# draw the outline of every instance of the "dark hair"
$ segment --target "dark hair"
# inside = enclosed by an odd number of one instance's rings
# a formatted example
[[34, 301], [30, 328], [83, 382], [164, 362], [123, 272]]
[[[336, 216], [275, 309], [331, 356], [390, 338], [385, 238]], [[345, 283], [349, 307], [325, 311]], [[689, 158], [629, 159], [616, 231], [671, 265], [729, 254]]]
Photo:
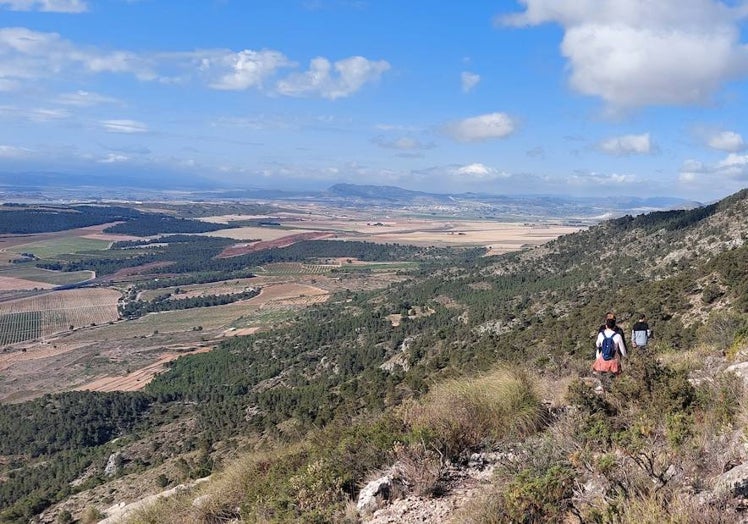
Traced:
[[613, 329], [616, 324], [616, 322], [615, 318], [610, 318], [606, 319], [606, 327], [610, 329]]
[[639, 317], [639, 320], [644, 320], [646, 317], [646, 315], [642, 313]]

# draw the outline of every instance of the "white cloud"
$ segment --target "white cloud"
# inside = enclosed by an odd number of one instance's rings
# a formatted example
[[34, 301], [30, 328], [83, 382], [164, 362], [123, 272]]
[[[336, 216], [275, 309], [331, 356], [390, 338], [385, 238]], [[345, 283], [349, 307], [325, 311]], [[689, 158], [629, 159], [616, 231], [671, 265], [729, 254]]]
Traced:
[[707, 139], [707, 145], [712, 148], [717, 150], [734, 153], [745, 149], [745, 144], [741, 135], [731, 131], [724, 131], [714, 134]]
[[725, 82], [748, 75], [748, 49], [740, 41], [739, 21], [746, 16], [746, 9], [734, 8], [713, 0], [522, 0], [526, 7], [526, 12], [501, 18], [500, 23], [518, 26], [536, 25], [549, 22], [561, 24], [565, 31], [560, 51], [569, 61], [571, 86], [580, 93], [601, 97], [614, 109], [656, 105], [681, 105], [707, 102]]
[[303, 73], [292, 74], [277, 83], [277, 90], [280, 94], [297, 97], [306, 96], [321, 96], [331, 100], [347, 97], [361, 89], [365, 84], [378, 81], [382, 74], [391, 68], [390, 64], [385, 60], [372, 61], [360, 56], [355, 56], [332, 63], [324, 57], [318, 57], [311, 60], [309, 70]]
[[568, 185], [588, 188], [594, 186], [603, 186], [607, 187], [614, 186], [632, 186], [639, 183], [639, 179], [636, 175], [616, 173], [582, 172], [577, 172], [567, 177], [566, 182]]
[[105, 104], [111, 104], [120, 103], [120, 101], [114, 98], [99, 94], [82, 90], [77, 90], [79, 91], [58, 95], [57, 102], [61, 104], [79, 107], [87, 107]]
[[412, 137], [403, 137], [390, 139], [380, 136], [372, 138], [372, 142], [386, 149], [394, 149], [406, 151], [423, 150], [433, 148], [435, 145], [430, 143], [426, 144]]
[[98, 160], [99, 163], [108, 164], [121, 163], [129, 161], [130, 157], [120, 154], [113, 153], [109, 153], [104, 157]]
[[267, 50], [256, 51], [250, 50], [244, 50], [236, 53], [227, 52], [209, 57], [205, 57], [200, 60], [200, 67], [203, 71], [217, 69], [222, 70], [217, 79], [209, 84], [212, 88], [220, 90], [244, 90], [250, 88], [259, 88], [263, 86], [263, 82], [281, 68], [294, 65], [279, 51]]
[[144, 133], [148, 131], [147, 125], [137, 121], [125, 119], [117, 119], [113, 120], [106, 120], [99, 122], [105, 131], [112, 133], [134, 134], [139, 133]]
[[7, 145], [0, 145], [0, 158], [10, 159], [15, 158], [20, 158], [28, 156], [31, 152], [31, 150], [25, 148]]
[[79, 13], [88, 11], [87, 1], [82, 0], [0, 0], [0, 7], [4, 7], [13, 11], [37, 11], [48, 12], [71, 13]]
[[152, 80], [156, 78], [149, 60], [142, 58], [133, 53], [119, 51], [113, 52], [103, 52], [94, 48], [82, 48], [63, 38], [58, 33], [43, 33], [20, 27], [0, 28], [0, 85], [23, 87], [24, 82], [65, 75], [75, 76], [82, 72], [91, 73], [111, 72], [132, 74], [143, 80]]
[[467, 93], [470, 91], [479, 83], [481, 79], [480, 75], [466, 71], [461, 73], [461, 85], [463, 93]]
[[491, 139], [503, 138], [514, 132], [515, 128], [515, 124], [511, 117], [504, 113], [497, 112], [468, 118], [445, 126], [445, 132], [454, 139], [463, 142], [468, 142], [481, 141]]
[[[67, 77], [76, 79], [83, 73], [93, 74], [106, 73], [130, 74], [142, 81], [156, 81], [166, 84], [184, 83], [199, 78], [211, 89], [240, 91], [252, 88], [289, 96], [319, 96], [330, 99], [350, 96], [368, 83], [376, 81], [391, 67], [385, 60], [372, 61], [358, 55], [332, 63], [324, 57], [314, 58], [307, 72], [291, 74], [266, 90], [265, 85], [283, 69], [297, 66], [282, 53], [274, 50], [245, 50], [237, 52], [226, 50], [198, 50], [194, 51], [144, 54], [121, 50], [104, 51], [93, 47], [81, 47], [55, 33], [38, 32], [22, 27], [0, 28], [0, 91], [18, 90], [31, 83], [38, 87], [41, 79]], [[70, 97], [68, 103], [74, 103]]]
[[748, 154], [729, 153], [726, 157], [715, 164], [709, 165], [697, 160], [690, 159], [685, 161], [681, 167], [679, 175], [680, 179], [686, 181], [692, 181], [704, 179], [711, 179], [713, 184], [717, 178], [741, 181], [748, 181]]
[[63, 109], [35, 108], [22, 108], [14, 106], [0, 106], [0, 118], [6, 118], [37, 122], [47, 122], [65, 119], [70, 117], [70, 113]]
[[510, 174], [498, 170], [481, 163], [472, 163], [458, 168], [454, 170], [454, 173], [462, 177], [474, 180], [494, 180], [498, 178], [509, 178]]
[[716, 171], [729, 177], [744, 180], [748, 180], [748, 155], [740, 155], [735, 153], [731, 153], [716, 165]]
[[619, 156], [623, 156], [635, 154], [650, 154], [653, 150], [653, 145], [649, 133], [638, 135], [627, 135], [618, 137], [614, 137], [603, 141], [599, 145], [600, 150], [608, 154]]

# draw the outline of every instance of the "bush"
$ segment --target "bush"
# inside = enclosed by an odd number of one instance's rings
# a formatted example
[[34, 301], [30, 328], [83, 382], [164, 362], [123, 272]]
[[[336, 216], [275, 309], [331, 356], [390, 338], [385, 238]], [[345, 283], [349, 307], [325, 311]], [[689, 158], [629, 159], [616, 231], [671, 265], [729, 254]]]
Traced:
[[510, 438], [517, 438], [535, 433], [544, 423], [544, 410], [535, 385], [527, 373], [519, 371], [500, 370], [476, 379], [449, 380], [434, 387], [420, 403], [411, 405], [405, 414], [406, 422], [416, 436], [432, 446], [449, 459], [456, 459], [466, 452]]
[[572, 507], [574, 476], [573, 470], [566, 466], [557, 464], [542, 472], [527, 469], [519, 473], [514, 479], [504, 486], [495, 486], [487, 496], [470, 502], [463, 510], [458, 513], [456, 521], [464, 523], [497, 524], [511, 523], [536, 524], [555, 522], [565, 522]]

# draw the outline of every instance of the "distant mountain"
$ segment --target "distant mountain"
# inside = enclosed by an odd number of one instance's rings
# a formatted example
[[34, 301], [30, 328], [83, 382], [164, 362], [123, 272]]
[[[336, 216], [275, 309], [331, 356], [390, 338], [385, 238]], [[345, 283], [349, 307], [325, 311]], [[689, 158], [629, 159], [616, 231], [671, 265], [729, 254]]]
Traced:
[[626, 196], [613, 199], [608, 196], [592, 197], [579, 197], [555, 195], [500, 195], [481, 193], [460, 193], [440, 194], [409, 190], [393, 186], [384, 186], [345, 184], [335, 184], [325, 192], [319, 194], [319, 198], [339, 200], [348, 205], [397, 205], [419, 211], [428, 211], [429, 205], [441, 213], [452, 213], [468, 216], [526, 219], [535, 218], [559, 218], [600, 219], [629, 214], [634, 215], [652, 211], [679, 209], [690, 209], [701, 206], [700, 202], [678, 198], [657, 196], [645, 198]]
[[639, 215], [645, 212], [700, 207], [701, 203], [679, 198], [655, 196], [646, 198], [627, 196], [611, 198], [607, 195], [596, 197], [578, 197], [558, 195], [503, 195], [483, 193], [434, 193], [410, 190], [394, 186], [363, 185], [344, 183], [336, 184], [323, 191], [304, 189], [295, 190], [242, 187], [228, 187], [208, 178], [182, 176], [176, 173], [160, 172], [156, 175], [150, 173], [122, 171], [103, 174], [74, 174], [59, 172], [0, 173], [0, 201], [77, 201], [95, 199], [130, 201], [135, 200], [246, 200], [309, 201], [362, 209], [370, 207], [397, 209], [419, 214], [520, 221], [555, 220], [593, 222], [624, 215]]
[[356, 198], [378, 200], [401, 201], [410, 201], [423, 198], [441, 200], [449, 198], [449, 195], [437, 194], [409, 190], [394, 186], [357, 185], [355, 184], [339, 183], [332, 186], [327, 190], [327, 194], [347, 198]]

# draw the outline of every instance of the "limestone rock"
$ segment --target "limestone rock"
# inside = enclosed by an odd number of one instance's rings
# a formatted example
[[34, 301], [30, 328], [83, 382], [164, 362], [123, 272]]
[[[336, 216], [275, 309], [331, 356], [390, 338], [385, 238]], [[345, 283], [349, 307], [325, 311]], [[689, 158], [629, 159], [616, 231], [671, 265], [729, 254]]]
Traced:
[[728, 493], [734, 496], [748, 497], [748, 463], [743, 463], [718, 476], [715, 480], [714, 489], [715, 493], [720, 494]]
[[381, 507], [384, 502], [389, 499], [392, 485], [392, 476], [386, 475], [368, 483], [360, 492], [357, 504], [357, 509], [360, 514], [368, 514], [372, 513]]

